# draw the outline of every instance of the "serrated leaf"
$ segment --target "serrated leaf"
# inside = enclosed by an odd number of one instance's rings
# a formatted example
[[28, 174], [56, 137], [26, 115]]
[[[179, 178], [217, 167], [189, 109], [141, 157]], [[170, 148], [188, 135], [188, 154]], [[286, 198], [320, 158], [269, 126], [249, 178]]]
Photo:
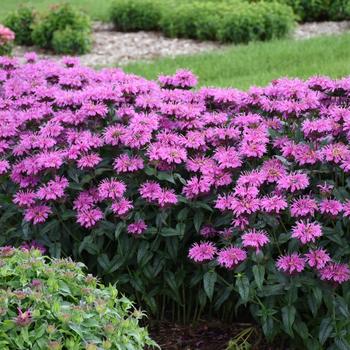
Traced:
[[211, 271], [206, 272], [203, 277], [203, 282], [204, 290], [210, 301], [212, 299], [215, 287], [215, 284], [217, 280], [217, 276], [216, 272], [211, 270]]
[[254, 279], [257, 285], [258, 289], [260, 289], [261, 290], [263, 285], [265, 272], [265, 267], [261, 265], [254, 265], [252, 271], [253, 271]]
[[198, 210], [197, 209], [194, 215], [193, 220], [194, 226], [197, 232], [199, 232], [200, 229], [204, 219], [204, 213], [202, 211]]
[[248, 278], [245, 275], [239, 276], [236, 281], [236, 286], [243, 302], [244, 303], [248, 302], [249, 298], [249, 288], [250, 286]]
[[289, 335], [293, 337], [293, 330], [292, 328], [295, 320], [296, 310], [294, 306], [292, 305], [288, 305], [282, 308], [282, 319], [284, 327], [286, 331]]
[[322, 345], [325, 343], [330, 336], [333, 330], [333, 326], [332, 319], [330, 318], [324, 318], [321, 322], [319, 332], [319, 334], [318, 338]]

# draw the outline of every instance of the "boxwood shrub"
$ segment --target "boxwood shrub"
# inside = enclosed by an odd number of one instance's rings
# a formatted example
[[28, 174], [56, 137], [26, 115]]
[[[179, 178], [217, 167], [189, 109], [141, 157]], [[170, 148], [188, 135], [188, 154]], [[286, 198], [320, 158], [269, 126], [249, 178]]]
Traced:
[[32, 8], [26, 7], [21, 7], [16, 11], [11, 13], [5, 18], [4, 23], [7, 27], [11, 29], [15, 34], [15, 43], [19, 45], [25, 45], [29, 46], [33, 44], [32, 37], [32, 31], [35, 19], [35, 14]]
[[81, 350], [113, 349], [118, 350], [142, 350], [147, 345], [155, 345], [148, 335], [147, 330], [139, 326], [139, 321], [143, 317], [143, 313], [135, 309], [130, 301], [125, 297], [119, 295], [117, 289], [113, 286], [104, 287], [94, 276], [84, 274], [82, 264], [76, 263], [69, 259], [50, 259], [42, 255], [41, 251], [34, 246], [26, 245], [20, 249], [16, 249], [9, 246], [0, 247], [0, 345], [2, 350], [23, 350], [27, 349], [36, 350], [58, 350], [62, 349]]
[[33, 43], [41, 48], [53, 50], [59, 50], [59, 53], [64, 53], [68, 54], [77, 53], [84, 53], [88, 51], [90, 47], [91, 26], [89, 16], [67, 4], [53, 6], [50, 11], [40, 16], [33, 27], [32, 37]]
[[162, 7], [162, 0], [117, 0], [112, 5], [110, 9], [110, 17], [116, 29], [120, 31], [134, 31], [143, 30], [147, 31], [159, 29], [159, 22], [161, 17]]

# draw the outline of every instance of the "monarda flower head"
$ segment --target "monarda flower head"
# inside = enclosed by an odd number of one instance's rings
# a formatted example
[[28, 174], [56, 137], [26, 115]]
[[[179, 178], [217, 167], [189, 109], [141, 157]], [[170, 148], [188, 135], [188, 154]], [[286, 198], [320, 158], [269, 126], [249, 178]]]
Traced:
[[321, 225], [315, 222], [305, 221], [300, 221], [296, 223], [296, 224], [292, 229], [292, 237], [297, 239], [303, 244], [304, 244], [317, 241], [315, 240], [321, 236], [322, 236], [322, 229]]
[[257, 253], [261, 250], [260, 249], [270, 241], [266, 232], [265, 231], [252, 229], [242, 235], [242, 242], [243, 246], [247, 248], [251, 248], [255, 249]]
[[291, 255], [287, 255], [281, 256], [277, 259], [276, 265], [278, 269], [279, 270], [291, 275], [294, 274], [299, 273], [304, 270], [305, 266], [305, 260], [297, 253], [292, 253]]
[[203, 242], [199, 243], [194, 243], [190, 249], [188, 254], [189, 258], [195, 262], [201, 263], [204, 262], [213, 260], [215, 255], [217, 251], [217, 249], [213, 243], [211, 242]]
[[350, 280], [350, 270], [348, 265], [346, 264], [341, 264], [333, 262], [329, 262], [324, 268], [320, 270], [320, 276], [321, 280], [323, 280], [331, 282], [337, 284], [341, 284]]
[[240, 248], [231, 246], [221, 250], [218, 252], [218, 256], [217, 258], [219, 265], [228, 269], [232, 269], [234, 268], [246, 259], [247, 257], [246, 251]]

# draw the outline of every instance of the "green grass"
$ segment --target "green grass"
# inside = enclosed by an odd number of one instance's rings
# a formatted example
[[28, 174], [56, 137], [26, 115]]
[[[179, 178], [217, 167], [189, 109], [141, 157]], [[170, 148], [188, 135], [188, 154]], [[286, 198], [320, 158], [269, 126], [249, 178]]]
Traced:
[[28, 5], [40, 11], [44, 11], [49, 9], [50, 5], [55, 4], [64, 3], [68, 3], [81, 9], [88, 13], [93, 19], [100, 20], [107, 20], [108, 18], [109, 8], [113, 0], [48, 0], [0, 0], [0, 20], [4, 18], [9, 12], [16, 10], [19, 6], [24, 5]]
[[246, 89], [253, 85], [263, 86], [272, 80], [283, 76], [305, 78], [315, 75], [327, 75], [335, 78], [350, 75], [350, 33], [339, 36], [321, 37], [302, 41], [282, 40], [270, 42], [256, 42], [245, 45], [241, 45], [210, 53], [172, 58], [160, 59], [150, 63], [144, 62], [139, 62], [127, 65], [124, 69], [129, 72], [144, 76], [150, 79], [154, 79], [160, 74], [171, 74], [180, 68], [186, 68], [191, 70], [199, 76], [200, 85], [213, 86], [236, 87], [242, 89]]

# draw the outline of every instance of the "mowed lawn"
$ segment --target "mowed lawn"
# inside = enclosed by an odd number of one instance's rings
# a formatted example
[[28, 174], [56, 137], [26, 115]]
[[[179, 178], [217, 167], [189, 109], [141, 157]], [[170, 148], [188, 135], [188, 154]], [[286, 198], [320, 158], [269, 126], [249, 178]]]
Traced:
[[93, 19], [100, 20], [107, 20], [108, 18], [109, 8], [113, 0], [52, 0], [0, 0], [0, 21], [10, 12], [16, 10], [20, 6], [29, 6], [40, 11], [45, 10], [43, 11], [49, 10], [49, 7], [54, 4], [68, 3], [81, 9], [88, 13]]
[[180, 68], [186, 68], [191, 70], [199, 76], [200, 85], [232, 87], [246, 89], [253, 85], [263, 86], [274, 79], [285, 76], [292, 77], [307, 78], [313, 75], [326, 75], [336, 78], [350, 75], [350, 34], [344, 34], [339, 36], [321, 37], [302, 41], [286, 40], [267, 42], [255, 42], [245, 45], [233, 46], [223, 50], [218, 50], [210, 53], [172, 58], [160, 59], [150, 63], [142, 62], [133, 63], [123, 68], [127, 71], [152, 79], [156, 78], [160, 74], [171, 74]]

